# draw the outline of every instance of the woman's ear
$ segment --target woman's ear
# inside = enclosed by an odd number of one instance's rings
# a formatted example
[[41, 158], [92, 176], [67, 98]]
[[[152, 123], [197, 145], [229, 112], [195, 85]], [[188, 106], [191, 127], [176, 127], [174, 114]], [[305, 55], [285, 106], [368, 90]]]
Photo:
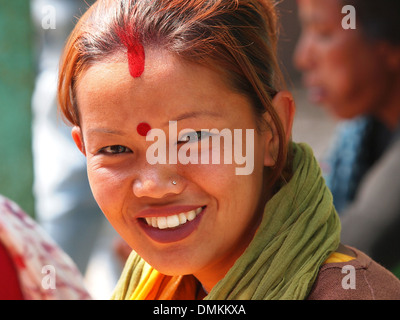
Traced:
[[82, 153], [86, 156], [85, 146], [84, 145], [82, 133], [81, 128], [77, 126], [73, 126], [71, 134], [72, 134], [72, 137], [76, 145]]
[[[272, 101], [272, 103], [276, 113], [278, 116], [285, 134], [284, 139], [286, 140], [282, 143], [288, 144], [291, 138], [294, 118], [295, 112], [295, 103], [293, 97], [291, 93], [287, 91], [279, 91], [275, 96]], [[269, 167], [274, 166], [276, 160], [280, 142], [277, 129], [275, 123], [272, 122], [271, 116], [267, 111], [264, 115], [265, 120], [269, 125], [271, 129], [271, 133], [267, 135], [266, 141], [266, 147], [269, 152], [266, 152], [264, 158], [264, 165]]]
[[288, 91], [280, 91], [275, 96], [272, 101], [274, 107], [281, 121], [283, 128], [285, 132], [285, 143], [288, 143], [292, 135], [292, 131], [294, 118], [296, 110], [295, 103], [292, 94]]

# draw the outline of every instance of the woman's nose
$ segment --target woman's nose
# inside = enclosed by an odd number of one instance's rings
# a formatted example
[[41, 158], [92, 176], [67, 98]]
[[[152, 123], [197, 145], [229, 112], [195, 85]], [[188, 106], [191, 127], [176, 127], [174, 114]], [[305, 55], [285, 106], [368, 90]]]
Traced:
[[175, 170], [169, 170], [166, 168], [162, 168], [164, 165], [157, 165], [147, 169], [141, 170], [140, 175], [134, 180], [133, 185], [133, 192], [135, 196], [139, 198], [146, 197], [158, 199], [164, 198], [170, 196], [179, 194], [183, 191], [184, 187], [183, 180], [177, 175]]

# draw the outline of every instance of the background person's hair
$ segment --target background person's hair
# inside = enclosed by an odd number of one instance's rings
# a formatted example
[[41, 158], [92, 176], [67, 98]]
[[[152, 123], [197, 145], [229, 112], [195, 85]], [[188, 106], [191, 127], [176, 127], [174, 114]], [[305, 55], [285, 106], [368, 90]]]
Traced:
[[73, 125], [80, 126], [79, 110], [76, 99], [76, 85], [83, 73], [94, 63], [121, 56], [128, 50], [121, 39], [121, 33], [125, 37], [133, 37], [141, 42], [144, 48], [149, 47], [161, 48], [191, 62], [200, 63], [219, 70], [236, 90], [251, 98], [261, 129], [265, 126], [262, 115], [268, 112], [275, 126], [279, 140], [279, 148], [276, 152], [276, 165], [267, 177], [272, 186], [281, 178], [288, 179], [290, 166], [286, 166], [290, 147], [285, 141], [285, 133], [279, 118], [272, 105], [273, 96], [284, 87], [284, 81], [277, 60], [277, 16], [274, 0], [98, 0], [82, 17], [69, 38], [61, 63], [59, 76], [58, 95], [59, 105], [65, 119]]
[[357, 26], [361, 28], [361, 31], [366, 38], [374, 41], [379, 40], [384, 41], [396, 46], [400, 45], [400, 0], [341, 0], [342, 5], [352, 5], [355, 7], [356, 11]]

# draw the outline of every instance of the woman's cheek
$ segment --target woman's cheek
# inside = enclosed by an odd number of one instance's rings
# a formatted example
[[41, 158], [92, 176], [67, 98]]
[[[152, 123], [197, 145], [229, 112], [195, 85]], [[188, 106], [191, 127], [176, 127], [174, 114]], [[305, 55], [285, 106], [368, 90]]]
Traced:
[[93, 162], [95, 163], [88, 164], [88, 177], [92, 192], [98, 204], [105, 215], [113, 214], [115, 211], [119, 211], [122, 204], [120, 200], [124, 196], [123, 188], [124, 182], [127, 179], [123, 177], [115, 170], [101, 166], [99, 163]]

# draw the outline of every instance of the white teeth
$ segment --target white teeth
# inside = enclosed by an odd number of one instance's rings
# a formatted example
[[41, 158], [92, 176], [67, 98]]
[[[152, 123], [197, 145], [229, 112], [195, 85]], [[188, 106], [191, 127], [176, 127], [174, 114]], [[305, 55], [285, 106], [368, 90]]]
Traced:
[[172, 216], [168, 216], [167, 219], [167, 224], [169, 228], [173, 228], [178, 226], [180, 224], [179, 219], [180, 218], [176, 215]]
[[157, 219], [158, 228], [160, 229], [166, 229], [168, 227], [167, 222], [167, 218], [165, 217], [160, 217], [158, 218]]
[[192, 211], [187, 212], [187, 217], [188, 221], [190, 221], [194, 220], [195, 216], [196, 218], [196, 214], [195, 210], [190, 210]]
[[199, 213], [201, 213], [203, 209], [202, 207], [186, 212], [181, 213], [177, 215], [174, 215], [166, 217], [151, 217], [145, 218], [146, 221], [148, 225], [158, 229], [174, 228], [184, 224], [188, 221], [193, 221]]
[[178, 215], [179, 219], [179, 223], [182, 224], [186, 223], [187, 219], [185, 213], [181, 213]]

